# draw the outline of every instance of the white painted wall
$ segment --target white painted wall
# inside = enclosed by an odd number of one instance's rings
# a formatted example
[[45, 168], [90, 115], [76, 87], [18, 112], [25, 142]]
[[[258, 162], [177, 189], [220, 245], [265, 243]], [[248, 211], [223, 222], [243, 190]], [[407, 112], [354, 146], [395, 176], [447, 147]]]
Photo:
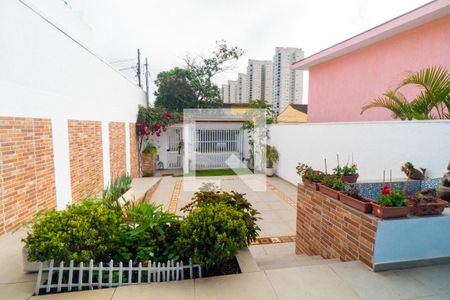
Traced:
[[[129, 123], [136, 121], [138, 104], [145, 104], [145, 95], [143, 91], [116, 71], [97, 54], [86, 45], [89, 39], [88, 29], [85, 25], [76, 23], [77, 17], [68, 17], [71, 11], [57, 0], [0, 0], [0, 116], [51, 118], [52, 122], [55, 159], [55, 172], [58, 208], [62, 208], [71, 201], [69, 159], [67, 129], [67, 120], [89, 120], [102, 121], [104, 147], [109, 146], [108, 133], [108, 122], [113, 121], [125, 122], [127, 127]], [[109, 147], [104, 150], [104, 158], [105, 184], [109, 179]], [[127, 157], [129, 157], [129, 147], [127, 147]]]
[[280, 155], [280, 160], [276, 166], [276, 174], [295, 185], [301, 180], [296, 173], [296, 166], [299, 161], [318, 169], [324, 170], [324, 158], [326, 158], [329, 172], [336, 166], [336, 154], [339, 154], [341, 165], [345, 164], [351, 157], [352, 152], [359, 168], [360, 180], [381, 180], [385, 169], [388, 175], [391, 168], [394, 178], [406, 178], [400, 169], [404, 162], [410, 161], [417, 167], [426, 168], [428, 176], [433, 178], [440, 177], [445, 171], [450, 160], [450, 121], [389, 121], [383, 122], [320, 123], [308, 124], [276, 124], [270, 126], [270, 144], [275, 145]]

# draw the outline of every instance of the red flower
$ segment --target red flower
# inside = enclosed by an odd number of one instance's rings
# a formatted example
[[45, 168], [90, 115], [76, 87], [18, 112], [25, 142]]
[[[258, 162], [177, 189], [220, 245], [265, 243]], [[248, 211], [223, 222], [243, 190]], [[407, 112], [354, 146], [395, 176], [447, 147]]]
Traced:
[[156, 136], [160, 137], [160, 132], [158, 132], [157, 131]]
[[150, 135], [150, 129], [146, 129], [145, 132], [146, 135]]
[[157, 123], [154, 127], [156, 131], [160, 130], [161, 126], [158, 124]]
[[317, 175], [318, 174], [321, 174], [321, 171], [320, 170], [316, 170]]
[[166, 117], [170, 118], [171, 116], [172, 115], [168, 112], [166, 112], [165, 115]]
[[392, 190], [390, 186], [384, 186], [383, 188], [382, 186], [381, 193], [384, 195], [391, 194], [392, 192]]

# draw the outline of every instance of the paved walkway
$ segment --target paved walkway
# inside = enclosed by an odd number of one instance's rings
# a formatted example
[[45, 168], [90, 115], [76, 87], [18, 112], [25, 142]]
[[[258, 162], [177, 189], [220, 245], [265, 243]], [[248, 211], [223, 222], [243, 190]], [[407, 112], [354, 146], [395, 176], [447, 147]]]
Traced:
[[[335, 260], [325, 260], [320, 257], [299, 256], [294, 254], [295, 244], [287, 239], [283, 241], [276, 238], [293, 236], [295, 232], [296, 208], [295, 210], [296, 188], [278, 178], [268, 178], [266, 190], [261, 190], [263, 178], [251, 179], [251, 187], [247, 183], [247, 179], [237, 176], [203, 177], [196, 181], [192, 178], [181, 178], [163, 177], [151, 200], [162, 205], [167, 209], [180, 213], [180, 208], [187, 204], [203, 182], [214, 182], [227, 191], [235, 190], [247, 194], [247, 198], [261, 213], [262, 220], [257, 221], [261, 228], [261, 237], [266, 239], [258, 244], [250, 246], [250, 251], [257, 264], [247, 273], [191, 280], [78, 292], [32, 297], [34, 299], [168, 299], [231, 299], [235, 300], [244, 299], [376, 299], [426, 299], [431, 300], [450, 299], [450, 265], [443, 265], [405, 270], [375, 273], [359, 262], [339, 262]], [[0, 236], [0, 247], [2, 256], [0, 260], [0, 299], [30, 299], [33, 292], [35, 275], [24, 274], [21, 269], [21, 245], [20, 238], [24, 236], [24, 231]]]

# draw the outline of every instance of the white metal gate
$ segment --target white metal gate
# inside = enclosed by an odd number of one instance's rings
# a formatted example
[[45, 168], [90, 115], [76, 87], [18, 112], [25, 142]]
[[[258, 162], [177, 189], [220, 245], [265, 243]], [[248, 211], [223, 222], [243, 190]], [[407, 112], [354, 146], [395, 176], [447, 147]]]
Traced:
[[243, 130], [240, 128], [216, 128], [214, 129], [196, 129], [194, 137], [194, 143], [195, 165], [196, 169], [216, 169], [239, 168], [243, 155]]
[[168, 128], [168, 138], [167, 161], [167, 169], [179, 169], [183, 167], [183, 129], [181, 128]]

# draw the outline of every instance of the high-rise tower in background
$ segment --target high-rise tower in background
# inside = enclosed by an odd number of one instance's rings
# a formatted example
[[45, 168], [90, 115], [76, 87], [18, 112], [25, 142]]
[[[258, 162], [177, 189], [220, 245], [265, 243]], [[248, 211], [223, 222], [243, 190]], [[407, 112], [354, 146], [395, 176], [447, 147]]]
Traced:
[[248, 78], [247, 74], [241, 73], [238, 74], [237, 87], [237, 103], [248, 103]]
[[272, 99], [272, 68], [273, 70], [272, 62], [268, 60], [249, 60], [247, 69], [248, 83], [248, 99], [261, 99], [265, 100], [270, 103]]
[[278, 114], [284, 110], [290, 103], [300, 104], [302, 103], [303, 93], [303, 71], [298, 70], [294, 70], [290, 67], [293, 63], [304, 58], [304, 53], [302, 49], [289, 47], [276, 47], [275, 54], [273, 58], [273, 74], [272, 97], [272, 102], [274, 110]]
[[227, 103], [237, 103], [237, 90], [238, 82], [235, 80], [229, 80], [228, 83], [228, 92], [229, 102]]

